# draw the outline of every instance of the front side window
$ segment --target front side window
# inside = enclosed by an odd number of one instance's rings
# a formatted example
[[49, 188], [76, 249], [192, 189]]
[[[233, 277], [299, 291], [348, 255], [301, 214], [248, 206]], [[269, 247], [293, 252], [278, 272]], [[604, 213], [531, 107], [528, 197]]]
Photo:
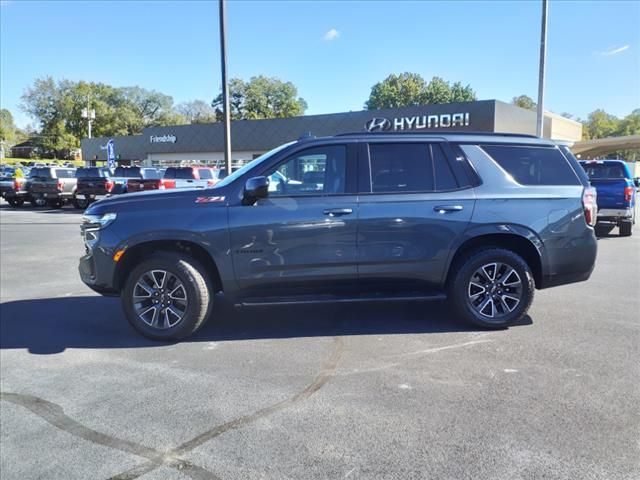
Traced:
[[270, 178], [270, 196], [324, 195], [345, 193], [346, 175], [346, 147], [342, 145], [333, 145], [308, 149], [295, 154], [276, 167], [267, 171], [264, 175]]

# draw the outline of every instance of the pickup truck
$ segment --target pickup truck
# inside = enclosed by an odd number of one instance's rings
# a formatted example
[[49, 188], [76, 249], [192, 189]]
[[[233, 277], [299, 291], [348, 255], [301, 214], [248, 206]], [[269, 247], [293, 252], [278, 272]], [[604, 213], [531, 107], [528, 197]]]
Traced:
[[164, 178], [165, 181], [173, 181], [174, 183], [172, 188], [206, 188], [215, 185], [218, 181], [215, 175], [214, 168], [198, 166], [191, 167], [170, 167], [165, 171]]
[[636, 189], [640, 183], [640, 178], [633, 178], [629, 164], [622, 160], [592, 160], [590, 161], [580, 161], [581, 165], [587, 174], [591, 184], [596, 189], [598, 210], [597, 217], [597, 228], [602, 228], [604, 224], [617, 224], [620, 236], [631, 236], [635, 218]]
[[111, 178], [111, 174], [109, 169], [105, 167], [91, 167], [87, 168], [80, 168], [76, 171], [77, 183], [75, 207], [79, 209], [83, 209], [96, 200], [111, 193], [115, 184]]
[[28, 192], [28, 186], [30, 182], [30, 178], [18, 177], [15, 176], [15, 169], [13, 172], [7, 168], [0, 177], [0, 196], [6, 200], [12, 207], [21, 207], [24, 203], [24, 201], [29, 199]]
[[153, 168], [143, 168], [141, 171], [142, 178], [137, 178], [129, 179], [127, 183], [127, 192], [133, 192], [153, 190], [159, 190], [175, 188], [175, 180], [170, 180], [163, 178], [162, 172]]
[[29, 188], [29, 193], [32, 200], [31, 203], [35, 206], [43, 206], [43, 203], [55, 208], [61, 208], [65, 203], [76, 200], [76, 188], [77, 180], [75, 176], [76, 170], [73, 168], [43, 167], [45, 168], [33, 168], [37, 173], [31, 175], [32, 179]]
[[111, 194], [122, 194], [128, 192], [128, 181], [132, 179], [140, 179], [144, 178], [143, 174], [143, 170], [148, 170], [140, 167], [123, 167], [121, 166], [116, 168], [111, 179], [114, 183], [114, 185]]

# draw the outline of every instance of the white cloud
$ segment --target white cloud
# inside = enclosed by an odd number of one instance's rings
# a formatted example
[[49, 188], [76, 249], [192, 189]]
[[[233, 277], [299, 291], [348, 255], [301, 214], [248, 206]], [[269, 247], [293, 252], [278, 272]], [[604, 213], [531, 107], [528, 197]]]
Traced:
[[596, 52], [600, 55], [605, 56], [611, 56], [616, 55], [625, 51], [629, 49], [630, 45], [627, 44], [620, 47], [612, 47], [606, 50], [600, 52]]
[[328, 41], [332, 41], [338, 39], [340, 36], [340, 32], [334, 28], [332, 28], [326, 32], [323, 37], [323, 40]]

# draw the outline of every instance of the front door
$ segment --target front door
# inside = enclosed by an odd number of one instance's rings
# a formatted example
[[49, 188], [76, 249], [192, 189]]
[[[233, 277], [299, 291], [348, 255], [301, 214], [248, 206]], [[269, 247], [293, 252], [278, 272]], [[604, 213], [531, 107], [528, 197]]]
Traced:
[[274, 290], [279, 294], [304, 286], [312, 288], [329, 289], [339, 282], [356, 279], [356, 237], [358, 212], [355, 182], [356, 159], [355, 146], [338, 144], [308, 148], [294, 153], [281, 162], [256, 175], [266, 175], [270, 178], [269, 196], [250, 206], [237, 205], [229, 207], [229, 222], [231, 251], [237, 283], [246, 291]]

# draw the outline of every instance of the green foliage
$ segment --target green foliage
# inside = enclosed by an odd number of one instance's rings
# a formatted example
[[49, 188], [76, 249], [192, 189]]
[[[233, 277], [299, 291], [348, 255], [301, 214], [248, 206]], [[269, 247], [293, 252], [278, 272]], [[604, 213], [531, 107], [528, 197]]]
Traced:
[[[277, 78], [270, 78], [262, 76], [253, 77], [247, 82], [237, 78], [231, 79], [229, 83], [229, 98], [231, 118], [234, 120], [280, 118], [303, 115], [307, 107], [306, 101], [298, 96], [297, 88], [290, 82], [284, 82]], [[220, 121], [223, 115], [222, 108], [222, 93], [211, 103], [216, 112], [217, 117]]]
[[[633, 135], [640, 135], [640, 108], [638, 108], [622, 119], [607, 113], [601, 109], [595, 110], [588, 115], [587, 120], [583, 120], [583, 140], [595, 139], [609, 137]], [[612, 153], [606, 156], [612, 158], [622, 158], [631, 161], [640, 160], [640, 150], [636, 149], [634, 150], [625, 150]]]
[[526, 95], [521, 95], [512, 99], [512, 104], [522, 108], [535, 111], [537, 108], [537, 103], [530, 97]]
[[452, 85], [439, 77], [435, 77], [427, 84], [421, 76], [415, 73], [406, 72], [398, 75], [392, 74], [382, 81], [377, 83], [372, 88], [369, 98], [364, 107], [370, 110], [374, 109], [395, 108], [410, 106], [457, 102], [476, 101], [476, 94], [469, 85], [463, 86], [459, 81]]
[[15, 139], [15, 135], [16, 127], [14, 123], [13, 117], [11, 113], [8, 109], [0, 109], [0, 140], [5, 141], [8, 145], [12, 145]]
[[216, 113], [214, 108], [203, 100], [193, 100], [195, 101], [185, 102], [176, 107], [176, 111], [184, 117], [190, 124], [207, 123], [211, 123], [216, 121]]
[[93, 123], [93, 136], [133, 135], [141, 133], [144, 127], [170, 125], [186, 123], [186, 118], [173, 110], [173, 100], [171, 96], [137, 87], [116, 88], [106, 84], [80, 81], [76, 82], [67, 80], [55, 81], [50, 77], [37, 79], [31, 87], [27, 88], [22, 97], [22, 109], [38, 121], [40, 130], [37, 142], [45, 154], [78, 148], [81, 138], [88, 136], [88, 124], [86, 119], [82, 118], [82, 110], [88, 107], [95, 110], [96, 117]]

